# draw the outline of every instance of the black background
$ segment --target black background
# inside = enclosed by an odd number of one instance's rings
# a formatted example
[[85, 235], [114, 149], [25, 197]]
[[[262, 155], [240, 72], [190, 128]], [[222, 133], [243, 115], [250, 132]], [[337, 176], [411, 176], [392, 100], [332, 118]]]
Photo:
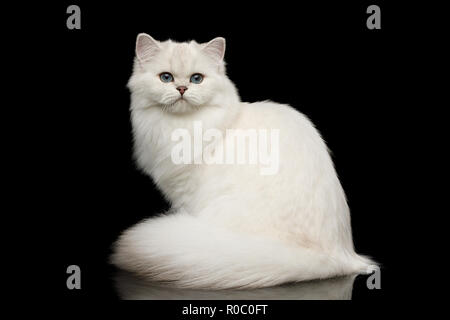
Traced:
[[[402, 49], [409, 33], [397, 19], [403, 14], [400, 10], [382, 2], [297, 4], [289, 3], [231, 3], [197, 2], [193, 3], [125, 2], [117, 3], [62, 2], [58, 4], [39, 6], [39, 23], [28, 29], [27, 44], [34, 49], [33, 62], [40, 72], [32, 76], [40, 103], [36, 116], [37, 129], [29, 134], [38, 142], [27, 145], [34, 156], [38, 174], [28, 186], [33, 195], [30, 201], [43, 213], [39, 218], [38, 239], [44, 241], [46, 255], [40, 258], [49, 274], [46, 278], [48, 293], [52, 297], [78, 301], [82, 299], [100, 300], [117, 298], [111, 279], [115, 269], [107, 263], [112, 244], [123, 230], [144, 218], [169, 208], [148, 177], [137, 171], [132, 159], [132, 139], [129, 118], [129, 94], [126, 84], [131, 73], [136, 35], [144, 31], [159, 40], [171, 39], [181, 41], [194, 39], [201, 43], [220, 35], [227, 39], [227, 73], [238, 89], [243, 101], [251, 102], [268, 99], [293, 106], [308, 116], [320, 131], [332, 152], [337, 172], [347, 195], [351, 210], [354, 241], [358, 253], [370, 255], [382, 265], [382, 290], [369, 290], [365, 286], [365, 278], [358, 278], [355, 283], [353, 300], [387, 300], [396, 297], [394, 273], [398, 266], [398, 253], [404, 245], [402, 238], [396, 236], [396, 229], [403, 219], [400, 189], [405, 170], [400, 160], [403, 150], [405, 107], [400, 101], [401, 79], [408, 64], [408, 58]], [[82, 272], [82, 290], [66, 290], [66, 267], [72, 264], [80, 265]], [[366, 29], [366, 7], [371, 4], [379, 4], [382, 12], [382, 30]], [[66, 25], [66, 7], [77, 3], [81, 8], [81, 30], [67, 30]]]

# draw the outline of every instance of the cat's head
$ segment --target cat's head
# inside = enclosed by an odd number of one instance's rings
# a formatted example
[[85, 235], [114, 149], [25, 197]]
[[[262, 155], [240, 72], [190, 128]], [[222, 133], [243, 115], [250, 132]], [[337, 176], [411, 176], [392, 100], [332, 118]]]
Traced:
[[218, 37], [206, 43], [200, 44], [194, 41], [179, 43], [170, 40], [162, 42], [156, 40], [146, 34], [140, 33], [137, 38], [136, 45], [136, 56], [133, 74], [128, 85], [132, 92], [144, 98], [140, 107], [157, 106], [168, 112], [177, 113], [188, 112], [196, 110], [207, 104], [214, 104], [214, 99], [230, 82], [225, 74], [224, 58], [225, 50], [225, 39]]

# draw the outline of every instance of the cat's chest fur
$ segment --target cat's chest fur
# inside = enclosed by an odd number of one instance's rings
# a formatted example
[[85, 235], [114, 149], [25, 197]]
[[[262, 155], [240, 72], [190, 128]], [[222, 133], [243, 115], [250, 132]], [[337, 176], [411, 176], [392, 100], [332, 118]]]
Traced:
[[156, 107], [144, 109], [132, 110], [132, 117], [134, 140], [134, 154], [139, 166], [150, 175], [169, 201], [173, 204], [184, 205], [196, 190], [192, 182], [201, 177], [204, 166], [194, 163], [194, 159], [199, 156], [191, 145], [193, 151], [191, 157], [192, 161], [186, 164], [175, 163], [172, 157], [174, 148], [178, 144], [182, 143], [175, 132], [184, 132], [193, 145], [195, 126], [201, 126], [202, 130], [212, 129], [225, 130], [230, 124], [231, 120], [229, 114], [224, 110], [216, 107], [206, 108], [192, 114], [177, 115], [169, 114]]

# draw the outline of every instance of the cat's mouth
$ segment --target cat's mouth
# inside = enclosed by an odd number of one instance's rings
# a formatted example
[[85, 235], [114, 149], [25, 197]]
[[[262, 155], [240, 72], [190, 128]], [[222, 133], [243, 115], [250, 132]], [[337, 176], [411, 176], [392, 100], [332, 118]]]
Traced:
[[169, 104], [163, 104], [162, 106], [165, 111], [173, 113], [181, 113], [191, 111], [194, 109], [198, 109], [193, 105], [184, 97], [179, 97]]
[[185, 97], [182, 95], [176, 98], [175, 99], [172, 103], [173, 104], [175, 104], [183, 101], [187, 101]]

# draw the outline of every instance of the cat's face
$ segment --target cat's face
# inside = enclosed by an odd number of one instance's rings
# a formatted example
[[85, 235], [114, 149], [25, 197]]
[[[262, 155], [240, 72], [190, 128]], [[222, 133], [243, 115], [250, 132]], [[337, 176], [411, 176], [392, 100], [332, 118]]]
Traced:
[[223, 59], [225, 48], [225, 40], [221, 38], [216, 38], [205, 44], [199, 44], [193, 41], [186, 43], [176, 43], [171, 41], [159, 42], [145, 34], [141, 34], [137, 37], [135, 66], [133, 75], [128, 85], [132, 90], [144, 96], [148, 101], [148, 105], [142, 107], [157, 106], [168, 112], [176, 113], [193, 111], [213, 101], [215, 96], [220, 89], [226, 78]]

